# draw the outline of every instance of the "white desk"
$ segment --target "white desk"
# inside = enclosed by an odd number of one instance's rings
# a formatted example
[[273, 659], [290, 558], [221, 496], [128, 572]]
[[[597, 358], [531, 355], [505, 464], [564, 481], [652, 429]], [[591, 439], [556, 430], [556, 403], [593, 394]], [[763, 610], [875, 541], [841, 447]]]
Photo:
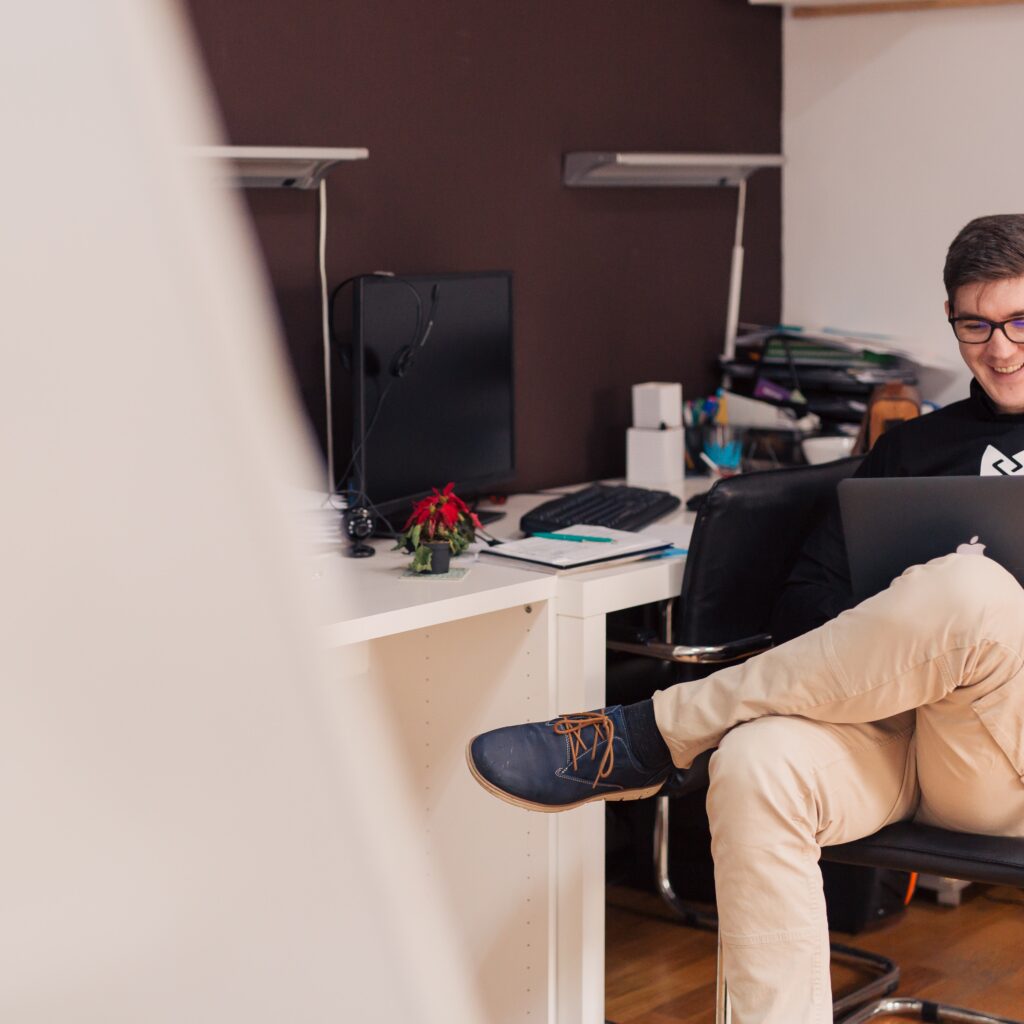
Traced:
[[[603, 706], [605, 685], [605, 617], [608, 612], [674, 596], [680, 591], [684, 561], [681, 557], [634, 563], [577, 575], [557, 577], [491, 564], [476, 564], [460, 583], [398, 578], [409, 557], [378, 541], [375, 558], [348, 560], [338, 551], [316, 557], [313, 583], [327, 643], [346, 655], [345, 686], [366, 686], [383, 693], [394, 718], [421, 820], [423, 844], [446, 905], [450, 908], [488, 1018], [479, 1024], [532, 1021], [556, 1024], [597, 1024], [604, 1021], [604, 812], [601, 804], [551, 816], [524, 811], [491, 798], [473, 781], [465, 765], [465, 745], [471, 737], [490, 728]], [[496, 535], [514, 536], [521, 512], [545, 499], [541, 495], [510, 498], [507, 518], [492, 528]], [[647, 529], [655, 537], [694, 518], [683, 511]]]

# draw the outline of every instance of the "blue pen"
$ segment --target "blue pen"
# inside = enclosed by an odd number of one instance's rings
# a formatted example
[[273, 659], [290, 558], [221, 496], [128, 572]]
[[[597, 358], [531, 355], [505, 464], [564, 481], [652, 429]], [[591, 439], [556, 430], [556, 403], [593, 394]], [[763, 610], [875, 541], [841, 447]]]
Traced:
[[688, 549], [673, 547], [669, 547], [650, 556], [650, 560], [684, 556], [688, 555]]
[[575, 535], [558, 533], [538, 532], [531, 536], [547, 539], [576, 542], [587, 542], [614, 543], [614, 538], [580, 535]]

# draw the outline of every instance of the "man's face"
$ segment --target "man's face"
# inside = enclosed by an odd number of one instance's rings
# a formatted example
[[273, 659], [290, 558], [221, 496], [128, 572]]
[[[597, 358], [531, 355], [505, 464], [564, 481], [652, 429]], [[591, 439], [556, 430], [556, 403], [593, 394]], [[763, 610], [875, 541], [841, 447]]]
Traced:
[[[1008, 340], [1002, 330], [996, 329], [986, 344], [959, 344], [961, 355], [974, 376], [1001, 413], [1024, 413], [1024, 345], [1018, 345]], [[954, 295], [954, 310], [946, 303], [947, 316], [974, 316], [992, 322], [999, 322], [1016, 317], [1024, 317], [1024, 276], [989, 282], [975, 283], [961, 286]]]

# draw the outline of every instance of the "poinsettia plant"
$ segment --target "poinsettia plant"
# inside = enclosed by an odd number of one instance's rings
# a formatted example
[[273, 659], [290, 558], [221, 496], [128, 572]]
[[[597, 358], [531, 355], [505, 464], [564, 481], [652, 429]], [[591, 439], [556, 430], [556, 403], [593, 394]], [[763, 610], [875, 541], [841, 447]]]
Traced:
[[446, 542], [453, 557], [463, 553], [475, 537], [475, 530], [482, 525], [478, 517], [454, 491], [453, 483], [449, 482], [442, 490], [434, 489], [432, 494], [416, 503], [398, 539], [397, 547], [413, 551], [412, 570], [418, 572], [428, 572], [431, 568], [432, 554], [429, 543]]

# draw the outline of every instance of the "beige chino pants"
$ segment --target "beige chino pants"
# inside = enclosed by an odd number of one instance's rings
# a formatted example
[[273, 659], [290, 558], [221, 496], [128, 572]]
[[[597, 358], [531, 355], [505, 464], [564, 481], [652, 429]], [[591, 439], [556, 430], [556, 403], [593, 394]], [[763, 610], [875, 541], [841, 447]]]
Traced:
[[677, 685], [654, 695], [655, 718], [678, 767], [685, 767], [701, 752], [714, 746], [708, 802], [725, 973], [731, 992], [734, 1024], [832, 1024], [828, 937], [819, 863], [820, 847], [861, 838], [894, 821], [910, 818], [954, 830], [1024, 836], [1024, 592], [1013, 577], [989, 558], [955, 553], [903, 573], [888, 589], [806, 635], [703, 680]]

